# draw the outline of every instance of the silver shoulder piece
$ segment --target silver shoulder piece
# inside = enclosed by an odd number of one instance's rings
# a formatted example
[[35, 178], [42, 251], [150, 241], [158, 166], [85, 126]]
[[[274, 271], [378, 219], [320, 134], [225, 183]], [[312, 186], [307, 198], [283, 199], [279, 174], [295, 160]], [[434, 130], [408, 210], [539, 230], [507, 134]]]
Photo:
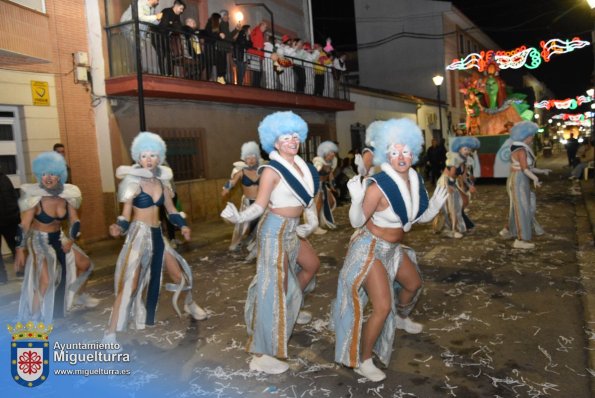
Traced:
[[140, 177], [135, 176], [128, 174], [124, 178], [120, 183], [118, 189], [118, 200], [123, 203], [131, 200], [135, 197], [140, 193]]
[[82, 195], [80, 189], [76, 185], [70, 184], [64, 184], [64, 190], [59, 196], [66, 200], [69, 204], [69, 205], [75, 209], [77, 209], [80, 207], [82, 200]]
[[40, 201], [43, 196], [43, 189], [39, 188], [38, 184], [22, 184], [20, 188], [21, 192], [21, 195], [18, 201], [19, 208], [21, 212], [26, 211], [36, 206]]

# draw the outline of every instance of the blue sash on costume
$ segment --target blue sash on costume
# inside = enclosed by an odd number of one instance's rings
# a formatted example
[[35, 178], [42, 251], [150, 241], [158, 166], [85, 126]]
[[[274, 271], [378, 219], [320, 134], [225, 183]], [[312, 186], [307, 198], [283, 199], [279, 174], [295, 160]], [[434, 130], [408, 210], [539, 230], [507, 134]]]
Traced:
[[[376, 182], [382, 192], [388, 201], [394, 213], [398, 215], [403, 225], [407, 224], [410, 220], [408, 218], [406, 207], [398, 186], [394, 180], [386, 173], [383, 171], [368, 178]], [[419, 179], [419, 210], [415, 218], [419, 218], [424, 213], [428, 206], [429, 200], [422, 177], [417, 173], [416, 173]]]
[[[309, 194], [300, 181], [280, 162], [273, 160], [261, 167], [270, 167], [277, 171], [281, 177], [285, 180], [291, 190], [304, 207], [308, 207], [313, 199], [313, 196]], [[306, 163], [310, 171], [313, 180], [314, 192], [314, 197], [317, 193], [319, 188], [319, 176], [317, 170], [313, 165]], [[307, 179], [307, 176], [303, 177]]]

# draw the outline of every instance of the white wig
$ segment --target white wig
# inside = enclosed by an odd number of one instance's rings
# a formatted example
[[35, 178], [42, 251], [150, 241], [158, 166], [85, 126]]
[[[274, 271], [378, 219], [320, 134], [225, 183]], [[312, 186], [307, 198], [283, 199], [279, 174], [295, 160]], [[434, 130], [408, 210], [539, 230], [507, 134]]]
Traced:
[[387, 154], [391, 145], [399, 144], [408, 146], [412, 152], [413, 156], [412, 160], [412, 164], [416, 163], [422, 150], [423, 142], [423, 136], [419, 127], [412, 121], [406, 118], [400, 119], [390, 119], [383, 122], [374, 123], [370, 126], [375, 141], [374, 150], [374, 163], [379, 164], [387, 162]]
[[245, 162], [247, 157], [254, 156], [258, 159], [260, 156], [260, 149], [258, 144], [254, 141], [250, 141], [243, 144], [241, 148], [241, 154], [240, 158]]
[[445, 165], [448, 167], [458, 167], [463, 163], [463, 159], [461, 158], [457, 152], [455, 152], [449, 151], [451, 152], [447, 152]]
[[455, 152], [459, 152], [461, 148], [467, 147], [472, 150], [479, 148], [479, 141], [477, 138], [468, 136], [461, 136], [453, 139], [451, 143], [451, 150]]
[[264, 150], [269, 153], [276, 149], [274, 146], [279, 136], [289, 134], [297, 133], [302, 144], [306, 140], [308, 132], [308, 127], [306, 123], [301, 117], [290, 111], [286, 111], [282, 112], [276, 112], [269, 115], [264, 118], [259, 125], [258, 129], [260, 142]]
[[517, 123], [511, 128], [510, 133], [511, 139], [514, 141], [523, 141], [527, 138], [531, 136], [535, 135], [538, 129], [538, 125], [532, 122], [528, 121], [522, 121]]
[[165, 161], [166, 155], [166, 145], [162, 138], [158, 135], [154, 133], [148, 132], [140, 132], [134, 139], [131, 146], [131, 156], [135, 162], [139, 162], [141, 153], [146, 152], [158, 153], [160, 165]]
[[323, 158], [329, 153], [333, 152], [338, 155], [338, 148], [337, 146], [334, 142], [330, 141], [325, 141], [320, 144], [319, 145], [317, 149], [317, 155], [322, 158]]

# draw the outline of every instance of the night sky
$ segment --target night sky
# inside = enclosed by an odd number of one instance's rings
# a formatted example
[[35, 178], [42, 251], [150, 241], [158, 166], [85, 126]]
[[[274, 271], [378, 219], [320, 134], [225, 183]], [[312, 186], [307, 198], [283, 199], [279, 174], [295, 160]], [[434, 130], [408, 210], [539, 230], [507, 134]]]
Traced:
[[[591, 32], [593, 25], [590, 8], [585, 0], [452, 0], [453, 4], [505, 50], [511, 50], [522, 45], [534, 47], [540, 50], [539, 43], [553, 38], [570, 39], [577, 36], [584, 40], [591, 41]], [[573, 97], [583, 94], [591, 85], [591, 78], [593, 67], [593, 48], [589, 46], [571, 53], [553, 56], [549, 63], [542, 63], [540, 67], [531, 71], [534, 76], [545, 83], [549, 89], [553, 91], [558, 99]], [[312, 0], [314, 20], [315, 40], [322, 43], [326, 37], [332, 37], [334, 47], [339, 51], [356, 50], [356, 35], [353, 2], [362, 0]], [[530, 71], [526, 68], [503, 71], [502, 76], [507, 84], [518, 87], [521, 83], [523, 74]]]

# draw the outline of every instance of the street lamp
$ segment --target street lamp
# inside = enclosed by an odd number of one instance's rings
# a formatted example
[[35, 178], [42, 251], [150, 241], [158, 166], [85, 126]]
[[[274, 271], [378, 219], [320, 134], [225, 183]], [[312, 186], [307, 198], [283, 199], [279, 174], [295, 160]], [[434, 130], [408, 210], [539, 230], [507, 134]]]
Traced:
[[263, 7], [269, 14], [271, 21], [271, 27], [272, 41], [274, 45], [275, 40], [274, 19], [272, 11], [269, 8], [266, 4], [262, 3], [235, 3], [236, 6], [244, 6], [248, 7], [255, 6]]
[[443, 138], [443, 129], [442, 125], [441, 108], [441, 103], [440, 88], [443, 82], [444, 78], [444, 77], [440, 75], [435, 75], [432, 79], [437, 88], [437, 97], [439, 113], [439, 121], [440, 133], [440, 137]]

